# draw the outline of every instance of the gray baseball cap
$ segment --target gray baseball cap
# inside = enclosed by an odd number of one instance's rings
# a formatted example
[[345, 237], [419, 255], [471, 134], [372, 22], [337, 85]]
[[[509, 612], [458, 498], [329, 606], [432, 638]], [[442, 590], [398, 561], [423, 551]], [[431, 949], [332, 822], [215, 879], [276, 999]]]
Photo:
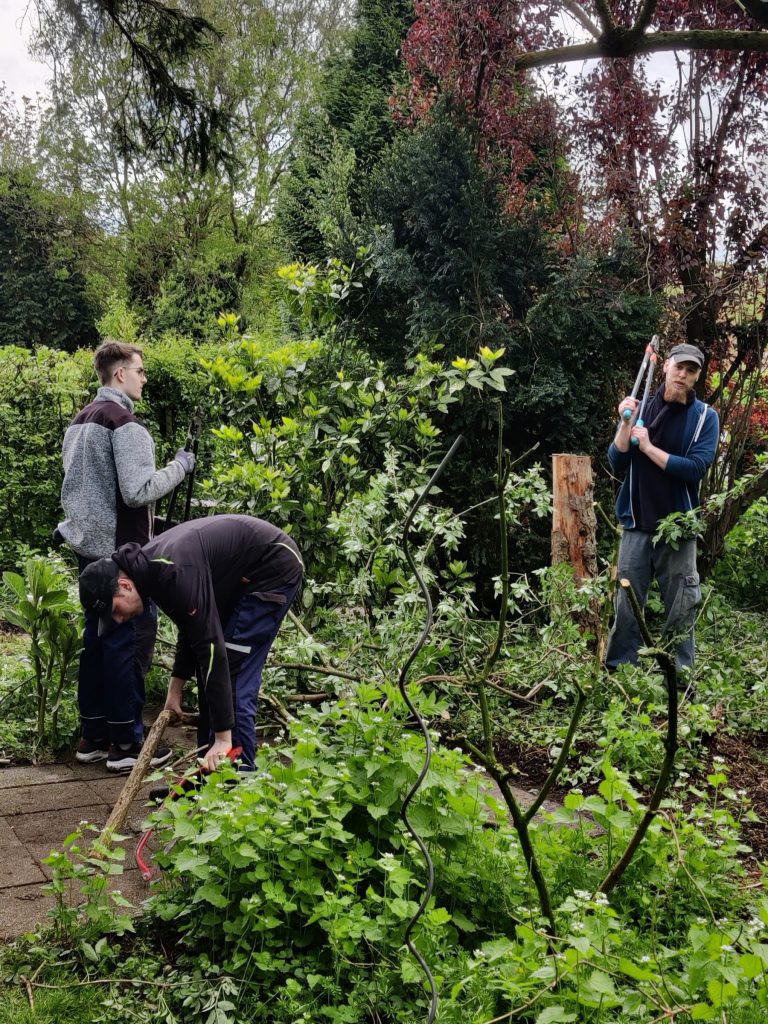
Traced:
[[704, 353], [696, 346], [688, 343], [675, 345], [670, 351], [668, 356], [674, 363], [688, 362], [695, 363], [700, 369], [704, 367], [705, 359]]

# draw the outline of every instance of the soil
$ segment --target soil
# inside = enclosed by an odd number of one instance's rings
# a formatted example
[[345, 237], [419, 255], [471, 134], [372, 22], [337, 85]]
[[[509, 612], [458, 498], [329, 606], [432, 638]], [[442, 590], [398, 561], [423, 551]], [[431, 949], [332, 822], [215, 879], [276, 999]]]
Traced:
[[[706, 768], [701, 779], [713, 771], [715, 757], [721, 758], [725, 762], [730, 787], [736, 790], [745, 790], [749, 795], [751, 807], [760, 821], [754, 822], [742, 821], [741, 834], [744, 842], [750, 846], [751, 852], [745, 855], [745, 860], [754, 864], [768, 862], [768, 734], [760, 732], [748, 732], [736, 737], [721, 730], [710, 739], [706, 754]], [[496, 745], [499, 762], [515, 770], [513, 782], [526, 789], [537, 791], [546, 779], [553, 764], [546, 747], [525, 747], [503, 739]], [[561, 801], [568, 789], [555, 787], [550, 795], [551, 800]], [[591, 788], [583, 785], [584, 793]]]
[[759, 862], [768, 862], [768, 733], [754, 732], [733, 736], [721, 731], [714, 735], [708, 749], [707, 773], [712, 772], [715, 757], [722, 758], [726, 766], [729, 785], [736, 790], [744, 790], [748, 793], [752, 809], [760, 820], [756, 822], [743, 822], [741, 826], [742, 838], [753, 850], [746, 858]]

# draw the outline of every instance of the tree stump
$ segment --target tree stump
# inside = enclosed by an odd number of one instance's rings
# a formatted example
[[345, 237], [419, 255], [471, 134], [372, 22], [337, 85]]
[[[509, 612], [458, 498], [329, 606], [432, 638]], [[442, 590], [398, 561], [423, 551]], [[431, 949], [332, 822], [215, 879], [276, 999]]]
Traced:
[[[552, 456], [553, 472], [553, 517], [551, 539], [552, 565], [567, 563], [573, 567], [574, 577], [577, 581], [589, 580], [597, 576], [596, 519], [594, 508], [594, 493], [591, 461], [590, 457], [570, 454], [556, 454]], [[585, 631], [592, 633], [595, 638], [595, 648], [599, 651], [602, 646], [602, 629], [599, 605], [595, 600], [588, 614], [580, 619], [580, 623]]]

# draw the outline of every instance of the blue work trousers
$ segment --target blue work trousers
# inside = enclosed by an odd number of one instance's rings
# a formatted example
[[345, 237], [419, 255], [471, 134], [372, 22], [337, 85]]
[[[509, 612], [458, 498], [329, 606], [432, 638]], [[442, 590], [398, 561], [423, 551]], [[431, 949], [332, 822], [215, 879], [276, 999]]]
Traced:
[[[151, 665], [157, 628], [157, 609], [151, 602], [147, 602], [144, 612], [136, 618], [121, 624], [116, 622], [102, 637], [98, 637], [98, 614], [92, 611], [85, 612], [85, 629], [79, 667], [78, 698], [81, 720], [81, 735], [92, 741], [108, 741], [112, 744], [130, 744], [143, 742], [144, 732], [142, 715], [145, 698], [145, 677]], [[89, 564], [89, 560], [79, 557], [80, 572]]]
[[[275, 589], [270, 593], [248, 594], [241, 598], [226, 625], [224, 632], [231, 682], [235, 722], [232, 732], [232, 746], [242, 748], [241, 760], [245, 769], [254, 769], [256, 742], [255, 722], [264, 665], [280, 626], [300, 587], [300, 581], [284, 588]], [[198, 686], [199, 704], [198, 746], [210, 745], [213, 739], [203, 687]]]
[[[695, 664], [694, 625], [697, 607], [701, 600], [700, 582], [696, 564], [696, 540], [681, 541], [677, 550], [665, 542], [652, 543], [653, 534], [645, 531], [624, 529], [620, 544], [618, 562], [618, 579], [628, 579], [642, 608], [644, 608], [651, 581], [657, 579], [666, 614], [664, 633], [665, 641], [674, 645], [678, 669], [691, 670]], [[622, 663], [637, 664], [637, 650], [644, 645], [628, 596], [620, 585], [617, 591], [614, 623], [608, 642], [606, 665], [611, 669]]]

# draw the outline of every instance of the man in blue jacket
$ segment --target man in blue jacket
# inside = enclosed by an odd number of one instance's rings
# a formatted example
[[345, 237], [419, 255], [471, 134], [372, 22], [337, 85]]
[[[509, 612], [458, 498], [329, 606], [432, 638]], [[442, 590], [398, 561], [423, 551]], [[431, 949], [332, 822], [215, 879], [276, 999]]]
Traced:
[[[672, 513], [689, 511], [699, 505], [699, 486], [715, 457], [719, 435], [719, 419], [714, 409], [697, 399], [693, 389], [704, 366], [704, 354], [693, 344], [674, 345], [663, 365], [664, 381], [643, 412], [644, 426], [637, 426], [640, 401], [627, 395], [619, 404], [620, 423], [607, 455], [615, 475], [624, 477], [616, 503], [616, 514], [623, 529], [618, 558], [618, 579], [628, 579], [642, 607], [652, 579], [657, 578], [666, 613], [665, 635], [676, 640], [676, 661], [679, 670], [691, 671], [694, 661], [694, 620], [701, 597], [694, 539], [680, 541], [676, 549], [664, 541], [652, 542], [660, 520]], [[618, 588], [615, 622], [608, 643], [606, 664], [610, 671], [623, 662], [637, 664], [637, 651], [643, 640], [625, 590]], [[626, 409], [632, 414], [629, 420], [622, 418]]]

